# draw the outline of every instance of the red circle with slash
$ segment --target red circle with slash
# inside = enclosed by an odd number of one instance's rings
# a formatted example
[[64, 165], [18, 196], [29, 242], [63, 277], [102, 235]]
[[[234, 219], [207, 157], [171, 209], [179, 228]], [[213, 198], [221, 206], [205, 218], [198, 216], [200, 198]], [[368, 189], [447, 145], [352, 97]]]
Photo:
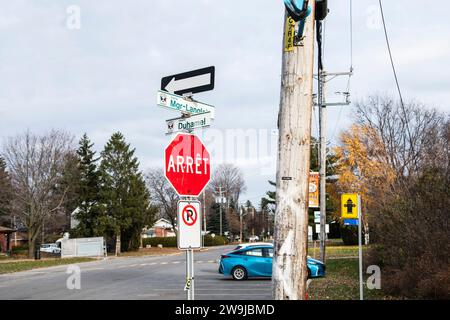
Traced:
[[198, 216], [197, 211], [194, 206], [190, 205], [188, 205], [184, 207], [182, 211], [182, 218], [184, 223], [188, 226], [192, 226], [196, 223]]

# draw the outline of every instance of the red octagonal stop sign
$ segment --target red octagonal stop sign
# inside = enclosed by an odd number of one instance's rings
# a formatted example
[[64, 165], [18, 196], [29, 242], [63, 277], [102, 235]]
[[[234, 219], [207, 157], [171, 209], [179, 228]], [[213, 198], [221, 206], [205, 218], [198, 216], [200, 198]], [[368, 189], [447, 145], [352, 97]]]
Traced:
[[165, 176], [180, 196], [199, 196], [210, 180], [210, 154], [199, 138], [194, 135], [179, 133], [165, 149]]

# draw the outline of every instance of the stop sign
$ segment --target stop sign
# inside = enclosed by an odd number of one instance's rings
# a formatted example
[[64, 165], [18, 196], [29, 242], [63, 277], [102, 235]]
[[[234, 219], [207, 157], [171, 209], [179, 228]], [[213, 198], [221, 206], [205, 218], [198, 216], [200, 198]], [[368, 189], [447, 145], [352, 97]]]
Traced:
[[194, 135], [189, 134], [179, 133], [165, 149], [165, 176], [180, 196], [199, 196], [210, 180], [210, 155], [200, 139]]

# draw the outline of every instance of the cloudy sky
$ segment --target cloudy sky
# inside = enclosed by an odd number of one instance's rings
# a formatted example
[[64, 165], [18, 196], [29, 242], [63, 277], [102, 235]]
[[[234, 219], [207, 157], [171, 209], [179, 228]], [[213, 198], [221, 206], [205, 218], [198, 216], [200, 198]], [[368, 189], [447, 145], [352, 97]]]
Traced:
[[[85, 131], [100, 151], [112, 132], [121, 131], [136, 150], [142, 169], [162, 165], [163, 150], [170, 137], [165, 135], [165, 120], [178, 116], [172, 112], [158, 108], [155, 103], [161, 77], [172, 74], [212, 65], [216, 66], [216, 87], [214, 91], [197, 95], [195, 99], [216, 106], [216, 119], [212, 128], [201, 133], [218, 163], [233, 162], [241, 167], [247, 180], [248, 191], [243, 197], [256, 203], [269, 187], [267, 180], [275, 178], [275, 153], [274, 146], [280, 84], [282, 26], [284, 10], [282, 0], [215, 1], [211, 0], [13, 0], [0, 0], [0, 137], [4, 138], [28, 130], [41, 134], [52, 128], [68, 130], [78, 139]], [[405, 99], [417, 99], [446, 112], [450, 112], [450, 78], [448, 74], [450, 63], [449, 21], [441, 16], [450, 9], [448, 1], [438, 0], [431, 7], [418, 0], [394, 0], [384, 4], [393, 53]], [[355, 0], [353, 5], [354, 41], [353, 61], [355, 73], [351, 83], [352, 102], [376, 92], [396, 94], [376, 0]], [[325, 32], [325, 62], [328, 72], [348, 71], [350, 64], [349, 0], [331, 0]], [[329, 135], [331, 144], [337, 143], [338, 134], [351, 120], [351, 107], [329, 107]], [[347, 78], [330, 83], [328, 101], [341, 101], [342, 97], [333, 93], [346, 90]], [[80, 9], [79, 29], [74, 18]], [[316, 120], [312, 129], [318, 130]]]

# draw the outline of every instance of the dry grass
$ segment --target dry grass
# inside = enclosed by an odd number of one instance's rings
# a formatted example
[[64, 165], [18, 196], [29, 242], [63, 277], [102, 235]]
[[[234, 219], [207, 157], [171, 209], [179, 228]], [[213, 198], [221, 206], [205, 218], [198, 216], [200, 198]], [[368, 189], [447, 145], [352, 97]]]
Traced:
[[62, 265], [72, 264], [86, 262], [95, 261], [95, 259], [89, 258], [72, 258], [62, 259], [55, 259], [31, 260], [30, 259], [24, 260], [12, 260], [2, 261], [0, 264], [0, 274], [10, 273], [29, 270], [47, 267]]
[[181, 251], [176, 248], [163, 248], [154, 247], [150, 248], [143, 248], [133, 252], [124, 252], [119, 255], [119, 257], [131, 257], [150, 256], [169, 255], [182, 253], [181, 252]]

